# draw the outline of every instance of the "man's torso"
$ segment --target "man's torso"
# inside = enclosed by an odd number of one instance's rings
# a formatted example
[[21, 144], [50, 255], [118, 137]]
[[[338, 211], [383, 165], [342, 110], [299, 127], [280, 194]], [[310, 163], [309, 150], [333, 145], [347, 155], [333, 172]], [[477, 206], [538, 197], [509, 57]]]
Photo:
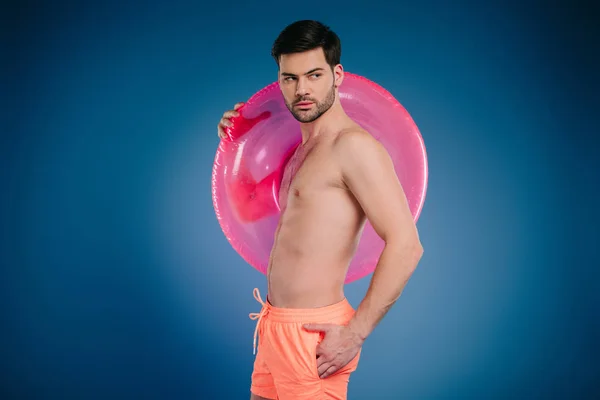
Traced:
[[336, 151], [336, 142], [344, 133], [316, 139], [300, 146], [287, 164], [280, 191], [281, 216], [275, 239], [268, 270], [269, 300], [275, 307], [308, 308], [327, 306], [344, 299], [343, 287], [347, 269], [356, 249], [365, 221], [364, 213], [352, 194], [344, 184], [339, 159], [344, 156]]

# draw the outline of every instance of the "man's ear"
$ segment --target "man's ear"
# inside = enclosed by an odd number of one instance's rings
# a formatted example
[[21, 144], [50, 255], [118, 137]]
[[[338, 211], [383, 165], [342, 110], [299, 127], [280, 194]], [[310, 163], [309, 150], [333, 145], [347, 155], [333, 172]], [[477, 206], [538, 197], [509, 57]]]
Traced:
[[342, 65], [341, 64], [337, 64], [333, 69], [334, 83], [334, 85], [337, 89], [342, 84], [344, 77], [344, 70]]

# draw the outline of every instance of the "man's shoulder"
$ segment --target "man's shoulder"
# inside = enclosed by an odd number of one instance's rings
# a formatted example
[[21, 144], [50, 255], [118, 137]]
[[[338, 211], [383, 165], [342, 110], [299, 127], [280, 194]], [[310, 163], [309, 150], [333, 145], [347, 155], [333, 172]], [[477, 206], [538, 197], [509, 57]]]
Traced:
[[337, 136], [333, 144], [334, 151], [341, 156], [356, 157], [366, 156], [370, 153], [382, 151], [381, 143], [372, 136], [368, 131], [357, 125], [347, 127], [341, 130]]

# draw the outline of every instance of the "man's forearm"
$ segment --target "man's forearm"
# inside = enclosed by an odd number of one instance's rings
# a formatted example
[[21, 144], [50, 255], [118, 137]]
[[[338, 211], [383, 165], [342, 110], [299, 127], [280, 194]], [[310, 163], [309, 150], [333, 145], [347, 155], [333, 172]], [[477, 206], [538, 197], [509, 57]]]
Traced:
[[422, 247], [417, 243], [413, 245], [396, 245], [392, 243], [386, 243], [375, 270], [373, 274], [369, 288], [363, 300], [358, 307], [354, 316], [348, 325], [363, 341], [370, 334], [400, 296], [417, 265], [423, 252]]

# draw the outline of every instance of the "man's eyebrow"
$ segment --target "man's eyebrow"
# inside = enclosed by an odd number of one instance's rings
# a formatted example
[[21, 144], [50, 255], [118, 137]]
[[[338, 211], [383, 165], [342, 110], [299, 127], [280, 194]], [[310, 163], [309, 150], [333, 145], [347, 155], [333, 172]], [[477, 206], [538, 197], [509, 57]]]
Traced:
[[[325, 69], [323, 68], [317, 67], [319, 68], [315, 68], [305, 73], [304, 75], [308, 75], [313, 73], [317, 71], [322, 71]], [[296, 77], [297, 75], [290, 73], [286, 72], [282, 72], [281, 75], [283, 76]]]

